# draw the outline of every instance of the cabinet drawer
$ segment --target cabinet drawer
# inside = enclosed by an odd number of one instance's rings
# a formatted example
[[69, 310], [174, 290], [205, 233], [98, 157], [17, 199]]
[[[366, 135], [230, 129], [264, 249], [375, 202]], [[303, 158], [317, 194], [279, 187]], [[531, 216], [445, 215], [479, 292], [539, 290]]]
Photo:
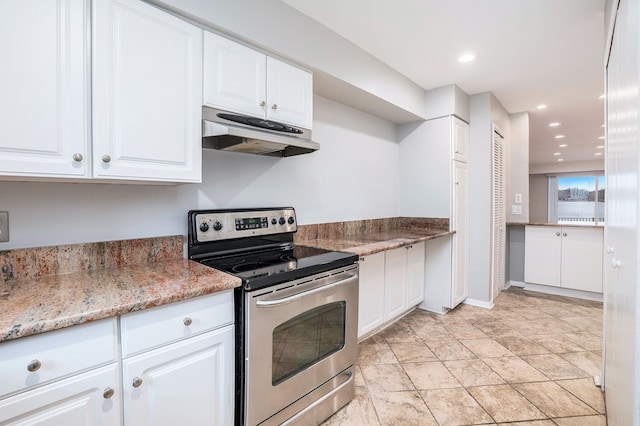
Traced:
[[[115, 317], [103, 320], [75, 326], [3, 343], [0, 346], [0, 378], [0, 398], [8, 394], [17, 392], [109, 362], [115, 361], [117, 352], [116, 337], [117, 329]], [[30, 365], [34, 371], [29, 371]]]
[[140, 352], [216, 328], [233, 323], [233, 293], [231, 289], [226, 291], [181, 302], [173, 303], [138, 312], [122, 315], [121, 321], [122, 356], [127, 357]]

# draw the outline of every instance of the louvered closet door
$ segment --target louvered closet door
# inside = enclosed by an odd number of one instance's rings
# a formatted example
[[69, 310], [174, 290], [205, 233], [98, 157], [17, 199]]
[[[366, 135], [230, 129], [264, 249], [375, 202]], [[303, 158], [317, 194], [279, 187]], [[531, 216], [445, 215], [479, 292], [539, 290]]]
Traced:
[[498, 132], [494, 130], [493, 137], [493, 199], [492, 204], [493, 208], [492, 241], [492, 271], [491, 278], [493, 301], [503, 289], [505, 281], [505, 257], [506, 221], [505, 180], [505, 168], [504, 139]]

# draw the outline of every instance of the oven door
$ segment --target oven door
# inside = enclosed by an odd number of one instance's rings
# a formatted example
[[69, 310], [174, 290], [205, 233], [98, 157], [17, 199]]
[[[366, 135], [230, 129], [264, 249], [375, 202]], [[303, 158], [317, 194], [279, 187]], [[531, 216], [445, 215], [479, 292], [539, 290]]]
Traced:
[[[357, 354], [358, 270], [355, 266], [324, 273], [246, 294], [247, 334], [245, 391], [246, 425], [259, 424], [345, 371], [355, 364]], [[335, 387], [340, 387], [340, 380], [334, 380]], [[350, 380], [350, 370], [345, 376]]]

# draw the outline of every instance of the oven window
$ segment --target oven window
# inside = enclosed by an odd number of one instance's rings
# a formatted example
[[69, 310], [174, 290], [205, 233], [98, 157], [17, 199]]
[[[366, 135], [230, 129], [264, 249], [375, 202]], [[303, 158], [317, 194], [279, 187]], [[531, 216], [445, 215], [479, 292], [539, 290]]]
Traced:
[[346, 302], [341, 301], [317, 307], [293, 318], [275, 328], [273, 334], [273, 349], [272, 360], [273, 364], [272, 385], [276, 385], [295, 375], [299, 372], [338, 351], [344, 347], [345, 342]]

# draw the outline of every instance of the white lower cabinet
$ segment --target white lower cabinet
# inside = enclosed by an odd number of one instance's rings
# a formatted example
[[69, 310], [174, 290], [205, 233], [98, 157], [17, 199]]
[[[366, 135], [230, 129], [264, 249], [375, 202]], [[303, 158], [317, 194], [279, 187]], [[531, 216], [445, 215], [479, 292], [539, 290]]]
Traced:
[[418, 243], [366, 256], [360, 259], [360, 273], [358, 338], [362, 339], [394, 321], [420, 303], [424, 297], [424, 264], [425, 242]]
[[119, 371], [116, 346], [117, 338], [116, 318], [103, 320], [0, 343], [0, 425], [47, 425], [52, 426], [121, 425], [121, 397]]
[[381, 252], [366, 256], [360, 258], [359, 267], [359, 300], [358, 323], [358, 337], [364, 336], [375, 330], [383, 324], [384, 320], [385, 282], [385, 252]]
[[460, 304], [467, 296], [467, 287], [463, 278], [464, 271], [458, 271], [462, 268], [455, 257], [456, 233], [448, 237], [442, 237], [426, 241], [425, 266], [425, 295], [424, 300], [419, 307], [426, 310], [438, 313], [444, 313]]
[[45, 426], [113, 426], [121, 425], [121, 398], [119, 374], [119, 369], [116, 362], [107, 366], [86, 372], [0, 401], [0, 424], [4, 425]]
[[197, 425], [233, 425], [234, 389], [233, 353], [234, 339], [233, 325], [222, 328], [123, 360], [124, 416], [124, 425], [142, 425], [171, 426], [180, 424]]
[[128, 426], [146, 425], [167, 426], [182, 424], [195, 425], [228, 425], [233, 423], [234, 391], [234, 351], [233, 292], [229, 290], [185, 301], [161, 306], [125, 315], [121, 319], [121, 340], [123, 344], [122, 362], [124, 409], [124, 423]]
[[528, 226], [525, 229], [525, 282], [530, 283], [598, 293], [602, 293], [603, 239], [603, 229], [592, 227]]
[[406, 263], [407, 257], [405, 248], [402, 247], [385, 252], [385, 269], [384, 280], [385, 284], [384, 311], [384, 320], [386, 322], [400, 315], [405, 311], [406, 307], [407, 273]]
[[[131, 313], [120, 317], [120, 331], [115, 317], [1, 343], [0, 345], [0, 425], [77, 426], [120, 426], [123, 419], [126, 426], [151, 425], [233, 425], [235, 367], [234, 356], [233, 291], [226, 291]], [[122, 354], [118, 354], [118, 333], [123, 344]]]

